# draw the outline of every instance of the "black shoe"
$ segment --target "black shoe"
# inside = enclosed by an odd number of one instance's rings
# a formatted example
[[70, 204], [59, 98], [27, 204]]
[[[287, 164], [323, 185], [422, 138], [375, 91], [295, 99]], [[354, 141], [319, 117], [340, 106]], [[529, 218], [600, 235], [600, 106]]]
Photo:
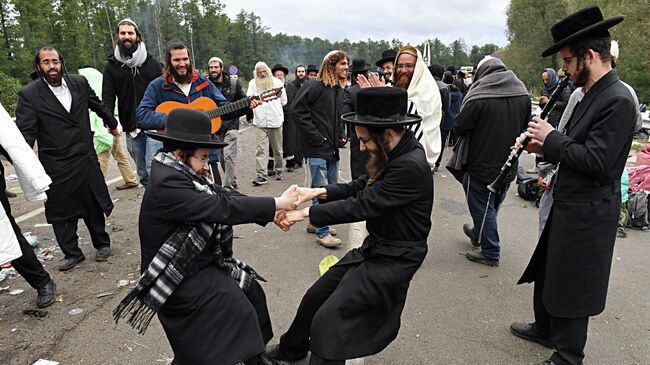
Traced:
[[479, 247], [479, 243], [475, 236], [473, 228], [473, 225], [469, 224], [464, 224], [463, 227], [463, 231], [466, 236], [470, 239], [471, 243], [474, 247]]
[[17, 194], [12, 192], [8, 190], [5, 190], [5, 195], [9, 198], [13, 198], [17, 197]]
[[37, 308], [44, 308], [54, 303], [56, 292], [56, 285], [53, 280], [50, 280], [46, 285], [41, 288], [37, 289]]
[[286, 169], [286, 171], [290, 173], [294, 171], [294, 167], [292, 166], [287, 166]]
[[258, 186], [263, 185], [267, 183], [267, 179], [266, 178], [261, 176], [257, 176], [253, 181], [252, 179], [252, 183], [254, 186]]
[[[302, 357], [294, 358], [288, 356], [280, 349], [279, 344], [274, 345], [270, 345], [265, 348], [264, 353], [260, 356], [260, 360], [262, 360], [263, 364], [286, 364], [291, 361], [297, 361], [302, 359], [306, 357], [307, 353]], [[264, 362], [266, 361], [276, 361], [274, 362]]]
[[[510, 325], [510, 330], [512, 334], [520, 338], [530, 341], [535, 342], [545, 347], [552, 349], [554, 348], [552, 343], [551, 343], [550, 339], [542, 337], [537, 331], [535, 323], [528, 324], [521, 322], [515, 322]], [[543, 362], [539, 364], [553, 364], [549, 359]]]
[[79, 263], [85, 260], [85, 258], [82, 254], [82, 256], [75, 258], [73, 258], [65, 259], [62, 264], [57, 267], [59, 271], [67, 271], [73, 268]]
[[499, 265], [499, 261], [497, 260], [491, 259], [485, 256], [484, 255], [480, 249], [475, 250], [467, 251], [465, 256], [468, 260], [479, 263], [489, 266], [498, 267]]
[[99, 262], [107, 261], [107, 260], [111, 253], [111, 251], [110, 247], [103, 247], [97, 250], [95, 259], [98, 263]]
[[276, 173], [275, 170], [269, 170], [268, 172], [268, 176], [270, 177], [275, 176]]

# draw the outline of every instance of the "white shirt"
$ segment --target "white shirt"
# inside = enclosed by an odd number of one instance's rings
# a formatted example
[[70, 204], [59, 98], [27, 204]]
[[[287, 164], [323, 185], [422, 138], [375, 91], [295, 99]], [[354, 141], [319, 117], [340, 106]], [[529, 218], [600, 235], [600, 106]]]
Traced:
[[[282, 127], [284, 120], [283, 106], [287, 104], [287, 98], [283, 82], [277, 78], [272, 77], [274, 88], [282, 87], [282, 94], [280, 98], [265, 102], [253, 109], [254, 115], [253, 123], [256, 127], [263, 128], [278, 128]], [[260, 91], [256, 87], [254, 78], [249, 83], [247, 95], [248, 96], [260, 95]]]
[[181, 84], [177, 83], [176, 84], [186, 96], [188, 96], [191, 89], [192, 83]]
[[56, 87], [51, 86], [46, 80], [48, 86], [64, 108], [70, 113], [72, 101], [72, 96], [69, 88], [64, 78], [62, 78], [60, 86]]

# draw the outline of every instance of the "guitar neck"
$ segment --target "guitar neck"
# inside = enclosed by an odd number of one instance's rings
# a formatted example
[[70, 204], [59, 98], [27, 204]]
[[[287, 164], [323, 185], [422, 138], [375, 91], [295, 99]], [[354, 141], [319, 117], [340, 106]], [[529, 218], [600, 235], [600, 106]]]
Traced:
[[231, 113], [250, 106], [251, 100], [255, 99], [259, 100], [259, 96], [255, 96], [251, 97], [246, 97], [242, 99], [214, 109], [209, 110], [204, 112], [210, 119], [213, 119], [221, 116], [225, 114]]

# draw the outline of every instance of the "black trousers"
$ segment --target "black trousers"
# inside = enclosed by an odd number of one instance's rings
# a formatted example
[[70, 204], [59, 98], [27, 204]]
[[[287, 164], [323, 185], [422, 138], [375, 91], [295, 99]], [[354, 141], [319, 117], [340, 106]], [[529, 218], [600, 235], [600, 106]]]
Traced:
[[22, 252], [22, 256], [12, 261], [12, 265], [21, 276], [35, 289], [39, 289], [47, 284], [51, 279], [49, 275], [44, 269], [42, 265], [35, 255], [34, 251], [22, 234], [20, 229], [11, 213], [10, 205], [7, 197], [5, 193], [4, 180], [4, 175], [0, 174], [2, 181], [2, 186], [0, 190], [0, 200], [14, 231], [19, 243]]
[[446, 146], [446, 143], [447, 137], [449, 134], [449, 130], [447, 130], [441, 129], [441, 139], [442, 141], [441, 146], [441, 151], [439, 156], [435, 164], [436, 168], [437, 167], [439, 166], [442, 159], [443, 153]]
[[[94, 249], [98, 249], [110, 246], [110, 238], [105, 228], [105, 219], [103, 211], [100, 206], [95, 197], [89, 192], [85, 198], [86, 210], [87, 213], [83, 220], [89, 231]], [[84, 255], [79, 247], [77, 231], [78, 227], [78, 219], [72, 219], [67, 221], [52, 223], [56, 239], [66, 259], [75, 258], [79, 258]]]
[[544, 285], [543, 273], [538, 274], [534, 286], [534, 296], [533, 300], [536, 327], [540, 335], [547, 337], [554, 344], [555, 351], [549, 359], [558, 365], [582, 365], [584, 357], [584, 349], [586, 342], [589, 317], [579, 318], [564, 318], [552, 316], [547, 310], [543, 303], [542, 296]]
[[[319, 278], [306, 293], [303, 297], [297, 311], [296, 315], [287, 332], [280, 337], [280, 350], [291, 359], [300, 359], [306, 356], [310, 348], [310, 344], [309, 340], [312, 321], [316, 313], [322, 305], [334, 291], [347, 271], [356, 266], [333, 266], [328, 270], [326, 274]], [[324, 359], [312, 352], [309, 365], [330, 365], [345, 364], [344, 360], [336, 361]]]

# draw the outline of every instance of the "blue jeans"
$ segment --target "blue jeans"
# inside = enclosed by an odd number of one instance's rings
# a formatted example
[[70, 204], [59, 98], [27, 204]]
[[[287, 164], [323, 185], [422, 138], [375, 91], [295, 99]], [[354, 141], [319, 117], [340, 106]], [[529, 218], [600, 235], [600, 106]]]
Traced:
[[473, 220], [474, 230], [474, 236], [479, 241], [483, 255], [489, 259], [500, 260], [500, 243], [497, 224], [497, 217], [499, 209], [505, 198], [510, 184], [505, 182], [497, 193], [491, 193], [487, 188], [487, 184], [472, 178], [466, 172], [463, 179], [463, 185], [467, 198], [468, 207]]
[[[339, 161], [320, 158], [306, 158], [309, 167], [311, 178], [311, 188], [318, 188], [330, 184], [336, 183], [338, 175]], [[319, 238], [321, 238], [330, 234], [329, 227], [316, 227], [316, 233]], [[318, 201], [316, 198], [312, 200], [312, 205], [318, 205]]]
[[131, 137], [131, 134], [127, 132], [126, 135], [127, 149], [136, 164], [137, 172], [140, 182], [145, 187], [148, 185], [151, 168], [151, 164], [156, 153], [163, 147], [163, 143], [147, 136], [144, 132], [139, 133], [135, 138]]

